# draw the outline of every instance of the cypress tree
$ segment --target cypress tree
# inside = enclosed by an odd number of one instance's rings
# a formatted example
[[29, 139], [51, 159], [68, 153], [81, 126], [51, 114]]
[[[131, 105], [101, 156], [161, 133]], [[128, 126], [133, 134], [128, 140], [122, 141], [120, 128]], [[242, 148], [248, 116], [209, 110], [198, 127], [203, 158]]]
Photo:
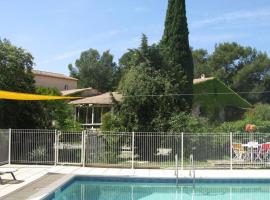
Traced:
[[[163, 36], [161, 41], [160, 46], [165, 55], [166, 58], [169, 62], [169, 67], [168, 71], [170, 71], [172, 78], [176, 80], [177, 84], [181, 84], [181, 90], [183, 90], [178, 93], [193, 93], [193, 88], [194, 68], [192, 55], [191, 50], [189, 44], [189, 35], [187, 19], [186, 14], [186, 9], [185, 0], [169, 0], [165, 24], [165, 28]], [[185, 111], [190, 112], [192, 105], [192, 96], [183, 96], [185, 103], [186, 101], [186, 106]]]

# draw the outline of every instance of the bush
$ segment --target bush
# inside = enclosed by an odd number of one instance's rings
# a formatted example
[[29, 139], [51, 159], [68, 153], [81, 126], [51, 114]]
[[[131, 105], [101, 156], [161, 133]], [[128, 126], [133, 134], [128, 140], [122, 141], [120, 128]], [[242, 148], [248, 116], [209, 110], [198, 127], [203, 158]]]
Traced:
[[60, 130], [73, 131], [79, 131], [83, 130], [82, 125], [78, 122], [73, 119], [66, 119], [60, 123], [57, 121], [55, 121], [55, 128]]
[[112, 114], [110, 111], [102, 116], [102, 123], [101, 130], [104, 131], [108, 131], [121, 132], [126, 131], [126, 127], [125, 129], [123, 119], [121, 116]]
[[255, 107], [247, 112], [246, 111], [245, 118], [252, 120], [256, 120], [269, 121], [270, 119], [270, 105], [268, 104], [263, 104], [259, 103], [261, 104], [256, 104]]
[[256, 132], [265, 133], [270, 133], [270, 121], [266, 121], [255, 119], [251, 119], [248, 118], [234, 122], [226, 122], [222, 124], [221, 125], [216, 127], [212, 132], [227, 132], [225, 133], [232, 132], [244, 132], [245, 125], [248, 124], [255, 124], [257, 128], [256, 131]]
[[203, 118], [198, 118], [188, 115], [184, 113], [181, 113], [173, 115], [169, 121], [170, 128], [170, 132], [175, 132], [198, 133], [207, 132], [209, 128], [210, 125], [209, 125], [207, 120]]

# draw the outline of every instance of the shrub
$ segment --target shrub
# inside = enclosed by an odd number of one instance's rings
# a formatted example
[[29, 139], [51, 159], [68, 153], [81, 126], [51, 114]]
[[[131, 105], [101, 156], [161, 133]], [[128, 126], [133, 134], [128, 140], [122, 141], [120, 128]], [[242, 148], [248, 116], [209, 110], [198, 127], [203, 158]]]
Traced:
[[256, 104], [254, 108], [246, 112], [245, 117], [245, 118], [253, 120], [257, 120], [268, 121], [270, 120], [270, 105], [268, 104], [263, 104], [259, 103], [261, 104]]
[[109, 112], [109, 113], [104, 114], [102, 117], [102, 123], [101, 130], [104, 131], [108, 131], [121, 132], [126, 130], [126, 128], [124, 126], [123, 118], [121, 116], [117, 115], [115, 115]]
[[75, 131], [79, 131], [83, 130], [82, 125], [78, 122], [73, 119], [65, 119], [65, 120], [60, 123], [61, 122], [55, 121], [55, 128], [60, 130]]
[[207, 132], [209, 125], [206, 119], [202, 118], [198, 118], [188, 115], [184, 113], [180, 113], [173, 115], [168, 123], [169, 123], [171, 132], [181, 132], [194, 133], [203, 132]]

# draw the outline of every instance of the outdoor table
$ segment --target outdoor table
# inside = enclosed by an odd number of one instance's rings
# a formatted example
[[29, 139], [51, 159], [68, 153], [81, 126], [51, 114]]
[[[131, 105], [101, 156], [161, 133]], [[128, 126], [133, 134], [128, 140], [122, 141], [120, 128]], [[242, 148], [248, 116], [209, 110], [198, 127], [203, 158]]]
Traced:
[[256, 150], [262, 145], [257, 143], [259, 142], [252, 141], [250, 142], [249, 142], [246, 144], [242, 144], [243, 147], [247, 147], [249, 149], [250, 157], [251, 162], [253, 162], [253, 155], [254, 151], [252, 150], [256, 149]]

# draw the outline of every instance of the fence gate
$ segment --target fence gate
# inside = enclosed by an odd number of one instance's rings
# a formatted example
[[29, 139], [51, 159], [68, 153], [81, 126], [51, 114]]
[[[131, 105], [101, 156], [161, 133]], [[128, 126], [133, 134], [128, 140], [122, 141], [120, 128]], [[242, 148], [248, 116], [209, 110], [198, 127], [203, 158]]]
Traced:
[[83, 155], [82, 157], [83, 151], [83, 132], [75, 132], [63, 131], [59, 131], [57, 132], [56, 151], [56, 163], [59, 164], [79, 165], [83, 165]]

